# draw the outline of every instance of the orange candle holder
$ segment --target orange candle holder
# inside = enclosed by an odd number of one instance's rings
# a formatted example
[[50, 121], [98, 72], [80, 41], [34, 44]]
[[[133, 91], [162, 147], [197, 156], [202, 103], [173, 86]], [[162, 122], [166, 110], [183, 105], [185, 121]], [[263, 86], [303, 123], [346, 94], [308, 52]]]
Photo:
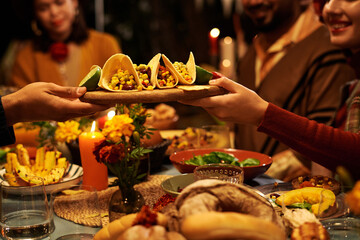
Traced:
[[102, 163], [98, 163], [93, 153], [95, 144], [105, 139], [102, 133], [93, 131], [94, 132], [86, 132], [82, 133], [79, 137], [79, 144], [81, 159], [83, 170], [83, 185], [89, 185], [95, 187], [98, 191], [106, 189], [108, 186], [108, 170], [106, 165]]

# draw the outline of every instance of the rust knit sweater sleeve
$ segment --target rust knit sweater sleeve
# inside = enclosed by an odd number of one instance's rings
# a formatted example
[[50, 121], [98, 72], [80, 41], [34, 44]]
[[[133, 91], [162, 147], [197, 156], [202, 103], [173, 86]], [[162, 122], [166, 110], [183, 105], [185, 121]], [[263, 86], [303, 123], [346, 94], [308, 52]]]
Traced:
[[277, 139], [311, 160], [320, 164], [334, 171], [340, 164], [350, 171], [355, 179], [360, 179], [360, 135], [344, 131], [304, 118], [278, 107], [275, 105], [270, 103], [266, 111], [264, 118], [258, 128], [258, 131], [265, 133], [272, 137]]

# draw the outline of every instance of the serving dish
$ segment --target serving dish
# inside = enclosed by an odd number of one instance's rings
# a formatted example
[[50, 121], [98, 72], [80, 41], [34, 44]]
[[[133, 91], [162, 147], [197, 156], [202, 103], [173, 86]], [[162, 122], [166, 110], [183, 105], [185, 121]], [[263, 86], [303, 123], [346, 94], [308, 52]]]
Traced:
[[[264, 194], [265, 196], [269, 196], [269, 194], [277, 192], [278, 193], [283, 193], [294, 189], [291, 182], [287, 182], [289, 183], [284, 183], [270, 184], [254, 187], [258, 190]], [[336, 196], [336, 201], [337, 207], [335, 211], [330, 215], [325, 217], [320, 217], [319, 220], [323, 220], [337, 218], [349, 214], [349, 209], [345, 202], [345, 193], [341, 193]]]
[[202, 85], [201, 86], [197, 85], [183, 85], [175, 88], [134, 91], [112, 92], [103, 90], [86, 92], [80, 99], [82, 101], [97, 104], [113, 104], [120, 103], [124, 104], [131, 103], [149, 103], [166, 102], [182, 100], [187, 100], [219, 95], [227, 93], [228, 92], [224, 89], [216, 86]]
[[[71, 164], [68, 168], [67, 172], [61, 181], [57, 183], [48, 185], [45, 185], [45, 190], [47, 194], [49, 194], [54, 190], [58, 188], [65, 188], [69, 186], [74, 185], [78, 183], [82, 180], [83, 173], [83, 169], [82, 167], [75, 164]], [[14, 186], [12, 191], [11, 189], [11, 194], [24, 195], [30, 193], [30, 188], [26, 186]], [[0, 172], [1, 184], [9, 185], [5, 179], [4, 180], [5, 169], [1, 169]], [[41, 187], [31, 187], [32, 191], [41, 191]]]
[[326, 189], [333, 191], [336, 195], [340, 193], [340, 183], [335, 179], [330, 177], [318, 175], [314, 176], [300, 176], [292, 180], [291, 182], [294, 189], [297, 189], [308, 186], [309, 187], [318, 187]]
[[193, 173], [186, 173], [188, 174], [177, 175], [173, 177], [167, 179], [162, 182], [161, 185], [162, 189], [167, 193], [175, 197], [176, 197], [180, 194], [181, 190], [182, 189], [191, 184], [194, 182], [195, 182]]
[[250, 180], [266, 172], [267, 169], [271, 166], [272, 162], [271, 157], [264, 154], [259, 153], [250, 151], [235, 149], [226, 149], [209, 148], [205, 149], [192, 149], [176, 152], [170, 155], [170, 160], [176, 169], [181, 173], [192, 173], [197, 166], [194, 165], [185, 164], [184, 161], [198, 155], [202, 155], [207, 154], [214, 151], [219, 151], [234, 155], [240, 161], [249, 158], [254, 158], [259, 160], [260, 164], [257, 166], [252, 166], [244, 167], [244, 181]]

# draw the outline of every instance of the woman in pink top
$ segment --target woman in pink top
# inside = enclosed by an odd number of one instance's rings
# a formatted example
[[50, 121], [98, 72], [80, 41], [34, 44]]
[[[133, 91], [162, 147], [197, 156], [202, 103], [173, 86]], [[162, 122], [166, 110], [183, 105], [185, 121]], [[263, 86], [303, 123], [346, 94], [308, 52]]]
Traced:
[[[226, 78], [222, 78], [210, 81], [211, 85], [219, 86], [228, 90], [229, 94], [196, 100], [187, 101], [183, 103], [202, 107], [220, 119], [225, 121], [256, 125], [258, 131], [263, 132], [279, 140], [311, 160], [320, 164], [332, 170], [336, 170], [336, 167], [341, 166], [345, 167], [352, 175], [356, 179], [360, 179], [360, 134], [348, 132], [322, 124], [294, 114], [265, 101], [254, 92]], [[349, 49], [355, 59], [359, 59], [360, 51], [360, 0], [351, 1], [339, 0], [330, 0], [325, 3], [323, 10], [323, 19], [330, 32], [332, 43], [345, 49]], [[359, 82], [355, 87], [355, 91], [360, 89]], [[355, 66], [360, 66], [360, 62], [356, 62]], [[351, 96], [360, 95], [360, 91]]]

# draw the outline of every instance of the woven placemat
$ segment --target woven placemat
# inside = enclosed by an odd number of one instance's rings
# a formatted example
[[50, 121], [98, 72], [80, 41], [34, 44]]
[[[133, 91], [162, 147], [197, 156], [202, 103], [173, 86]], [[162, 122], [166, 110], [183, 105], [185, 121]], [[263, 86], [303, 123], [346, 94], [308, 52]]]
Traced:
[[[117, 187], [110, 187], [105, 190], [99, 191], [97, 192], [98, 196], [98, 202], [101, 219], [100, 223], [99, 216], [97, 210], [90, 206], [80, 199], [77, 201], [73, 200], [69, 201], [62, 197], [56, 198], [54, 202], [54, 211], [56, 215], [60, 217], [74, 222], [80, 224], [88, 226], [97, 227], [106, 226], [109, 222], [108, 210], [109, 202], [110, 198], [114, 192], [119, 188]], [[165, 180], [172, 176], [166, 175], [152, 175], [148, 177], [148, 180], [139, 184], [135, 185], [135, 189], [140, 192], [144, 196], [145, 204], [151, 207], [155, 204], [160, 197], [165, 194], [161, 187], [161, 183]]]

